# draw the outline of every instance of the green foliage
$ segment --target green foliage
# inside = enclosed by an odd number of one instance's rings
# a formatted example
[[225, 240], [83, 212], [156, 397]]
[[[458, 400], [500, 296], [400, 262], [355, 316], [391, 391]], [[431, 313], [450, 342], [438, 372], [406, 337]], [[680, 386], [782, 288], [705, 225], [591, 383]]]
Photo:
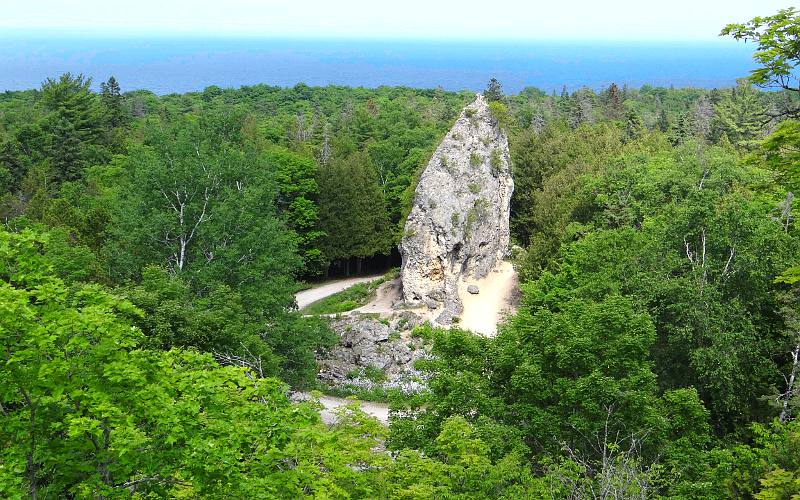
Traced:
[[278, 218], [275, 208], [276, 185], [257, 156], [233, 148], [218, 138], [216, 118], [223, 120], [234, 117], [210, 117], [201, 121], [188, 119], [169, 128], [154, 124], [146, 126], [146, 144], [132, 149], [129, 156], [118, 160], [123, 177], [117, 181], [125, 187], [114, 201], [116, 211], [112, 237], [106, 249], [114, 277], [135, 277], [146, 264], [165, 266], [173, 274], [187, 274], [195, 291], [208, 290], [225, 283], [241, 294], [247, 312], [255, 316], [275, 314], [290, 302], [294, 274], [301, 263], [295, 252], [297, 238]]
[[436, 437], [433, 451], [430, 457], [409, 449], [401, 452], [392, 465], [377, 475], [378, 496], [386, 498], [523, 498], [540, 496], [545, 490], [533, 477], [522, 455], [512, 452], [498, 459], [491, 459], [489, 447], [481, 438], [481, 433], [461, 417], [452, 417], [443, 424], [441, 433]]
[[318, 229], [319, 223], [318, 203], [319, 189], [316, 181], [317, 167], [313, 159], [279, 148], [267, 151], [266, 158], [274, 170], [278, 190], [277, 207], [285, 219], [287, 226], [299, 234], [298, 249], [303, 259], [303, 268], [306, 274], [312, 275], [321, 273], [325, 267], [325, 258], [319, 247], [320, 239], [326, 235]]
[[470, 154], [469, 162], [471, 167], [475, 168], [479, 166], [480, 166], [483, 161], [483, 158], [478, 154], [474, 152]]
[[510, 117], [508, 109], [506, 105], [499, 101], [490, 101], [488, 107], [494, 123], [502, 130], [506, 130], [510, 123]]
[[759, 46], [753, 57], [761, 67], [751, 71], [750, 81], [757, 85], [781, 88], [796, 91], [800, 89], [791, 86], [791, 81], [798, 81], [793, 72], [800, 61], [800, 21], [797, 10], [793, 7], [781, 10], [776, 15], [756, 17], [745, 23], [729, 24], [719, 34], [731, 36], [737, 40], [753, 41]]
[[490, 157], [490, 163], [491, 173], [496, 176], [500, 174], [503, 170], [504, 164], [501, 151], [497, 148], [492, 150]]
[[362, 283], [356, 284], [342, 291], [315, 302], [302, 309], [302, 313], [310, 315], [335, 314], [350, 311], [366, 304], [374, 295], [380, 280], [376, 280], [368, 283]]
[[538, 134], [531, 131], [524, 132], [512, 142], [511, 155], [515, 185], [512, 201], [512, 210], [515, 214], [512, 224], [512, 231], [519, 242], [529, 246], [530, 272], [536, 274], [538, 268], [546, 267], [552, 259], [558, 248], [574, 213], [579, 215], [588, 201], [588, 194], [583, 187], [585, 179], [605, 166], [608, 160], [620, 152], [624, 145], [623, 136], [619, 128], [605, 124], [592, 126], [584, 125], [573, 131], [563, 125], [551, 124]]
[[785, 183], [795, 189], [800, 186], [800, 122], [793, 120], [788, 120], [779, 124], [775, 131], [761, 143], [761, 151], [765, 156], [767, 166], [780, 172], [785, 179]]
[[66, 496], [120, 498], [136, 494], [146, 496], [254, 497], [259, 496], [294, 497], [311, 492], [323, 496], [348, 492], [364, 494], [366, 485], [349, 463], [378, 464], [385, 460], [369, 451], [381, 434], [380, 426], [357, 412], [342, 418], [342, 427], [327, 432], [311, 405], [294, 406], [287, 401], [283, 384], [273, 378], [254, 380], [239, 368], [219, 368], [209, 356], [190, 351], [159, 352], [140, 348], [142, 333], [129, 322], [142, 314], [131, 303], [90, 284], [69, 289], [50, 273], [46, 259], [39, 251], [41, 240], [29, 231], [18, 235], [1, 232], [0, 237], [0, 294], [4, 305], [0, 318], [3, 334], [0, 349], [4, 362], [0, 368], [2, 412], [0, 416], [0, 492], [5, 496], [62, 497]]
[[503, 95], [502, 86], [497, 79], [493, 77], [490, 80], [483, 94], [487, 101], [491, 103], [496, 102], [502, 101]]
[[331, 161], [328, 165], [320, 169], [318, 180], [320, 188], [320, 226], [326, 235], [321, 242], [324, 254], [329, 261], [348, 258], [352, 256], [363, 258], [387, 252], [392, 240], [389, 218], [380, 186], [365, 154], [358, 153], [346, 159]]
[[711, 133], [719, 142], [724, 137], [735, 146], [744, 150], [751, 150], [758, 146], [758, 142], [762, 137], [763, 122], [766, 114], [759, 94], [751, 87], [749, 82], [741, 81], [738, 87], [725, 93], [715, 108], [715, 115], [711, 124]]

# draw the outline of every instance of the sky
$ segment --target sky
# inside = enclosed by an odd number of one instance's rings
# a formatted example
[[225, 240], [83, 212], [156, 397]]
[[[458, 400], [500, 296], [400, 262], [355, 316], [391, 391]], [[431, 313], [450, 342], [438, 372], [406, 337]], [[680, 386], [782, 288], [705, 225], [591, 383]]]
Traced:
[[0, 33], [39, 32], [134, 35], [139, 34], [321, 38], [478, 39], [520, 39], [687, 40], [713, 40], [726, 23], [746, 21], [758, 15], [768, 15], [789, 6], [788, 0], [620, 0], [481, 0], [280, 0], [137, 0], [133, 1], [85, 0], [0, 0]]

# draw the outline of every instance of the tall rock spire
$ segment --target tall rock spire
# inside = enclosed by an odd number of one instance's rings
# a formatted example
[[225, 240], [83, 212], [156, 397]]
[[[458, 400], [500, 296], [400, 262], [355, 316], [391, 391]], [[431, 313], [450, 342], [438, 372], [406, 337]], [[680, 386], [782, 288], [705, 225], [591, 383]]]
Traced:
[[443, 310], [436, 321], [449, 325], [454, 317], [463, 309], [458, 294], [458, 280], [479, 279], [488, 274], [508, 253], [510, 204], [513, 190], [507, 136], [493, 117], [483, 96], [478, 94], [475, 100], [464, 109], [455, 124], [438, 147], [423, 173], [415, 191], [413, 207], [408, 217], [400, 247], [402, 258], [401, 274], [404, 300], [409, 305], [425, 304], [431, 308]]

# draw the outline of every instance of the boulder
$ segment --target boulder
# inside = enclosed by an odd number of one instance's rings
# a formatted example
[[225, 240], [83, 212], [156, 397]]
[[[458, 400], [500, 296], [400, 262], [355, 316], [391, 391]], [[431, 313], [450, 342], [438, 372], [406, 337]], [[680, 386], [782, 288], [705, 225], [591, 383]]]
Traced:
[[469, 285], [467, 288], [467, 292], [474, 295], [477, 294], [479, 294], [480, 291], [478, 286], [474, 285]]

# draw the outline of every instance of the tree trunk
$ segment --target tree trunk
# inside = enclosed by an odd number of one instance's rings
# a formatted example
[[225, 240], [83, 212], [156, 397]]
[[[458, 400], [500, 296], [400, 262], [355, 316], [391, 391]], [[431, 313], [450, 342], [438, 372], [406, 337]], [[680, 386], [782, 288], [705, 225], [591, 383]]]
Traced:
[[790, 419], [790, 414], [791, 410], [789, 406], [793, 397], [795, 392], [794, 387], [800, 364], [800, 343], [798, 343], [792, 352], [793, 364], [788, 378], [786, 379], [787, 389], [782, 399], [782, 410], [779, 417], [779, 422], [784, 423]]

